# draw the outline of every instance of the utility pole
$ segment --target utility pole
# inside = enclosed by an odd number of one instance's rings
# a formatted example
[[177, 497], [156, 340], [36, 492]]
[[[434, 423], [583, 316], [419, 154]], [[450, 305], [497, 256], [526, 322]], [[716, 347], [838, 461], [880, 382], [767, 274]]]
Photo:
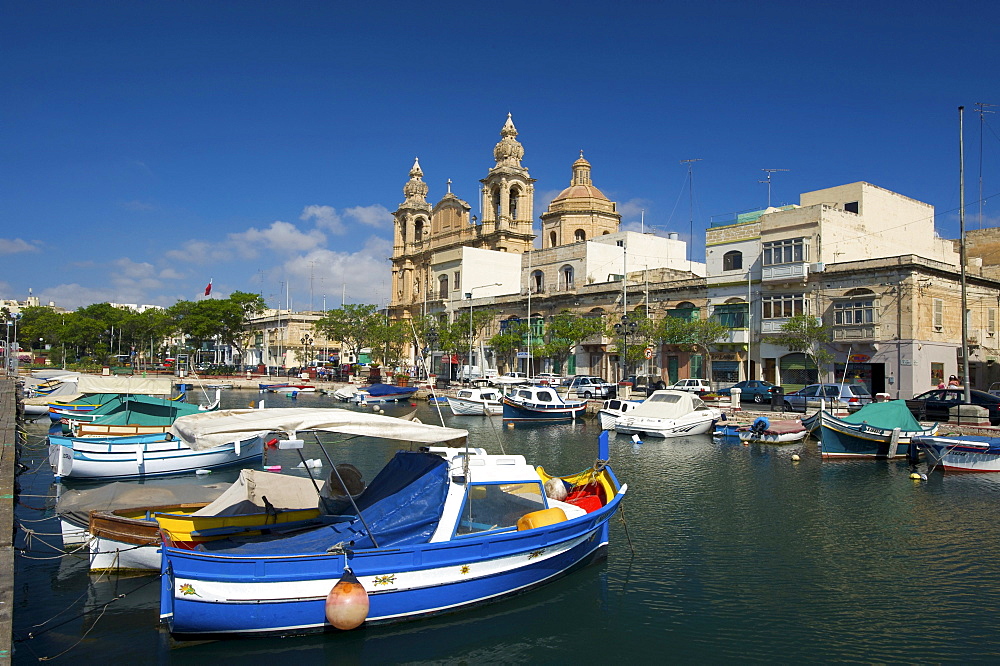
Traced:
[[770, 208], [771, 206], [771, 174], [777, 172], [788, 172], [788, 169], [760, 169], [767, 174], [766, 176], [766, 180], [757, 181], [762, 184], [766, 183], [767, 185], [768, 196], [767, 197], [767, 207]]
[[966, 266], [967, 260], [965, 238], [965, 197], [964, 162], [964, 106], [959, 106], [959, 174], [960, 200], [959, 204], [960, 234], [961, 292], [961, 306], [962, 366], [964, 394], [963, 399], [965, 403], [971, 403], [971, 393], [968, 357], [968, 324], [967, 301]]
[[694, 158], [692, 159], [680, 160], [680, 164], [686, 164], [688, 171], [689, 197], [689, 229], [688, 252], [689, 270], [690, 265], [693, 260], [692, 256], [693, 236], [693, 163], [700, 161], [704, 161], [700, 158]]

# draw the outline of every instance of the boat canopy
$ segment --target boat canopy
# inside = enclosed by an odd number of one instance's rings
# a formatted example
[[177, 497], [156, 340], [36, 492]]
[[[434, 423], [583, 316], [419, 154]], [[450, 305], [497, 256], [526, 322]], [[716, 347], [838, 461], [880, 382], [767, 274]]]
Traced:
[[177, 418], [169, 431], [194, 450], [203, 450], [272, 433], [294, 434], [301, 431], [322, 431], [392, 440], [456, 446], [464, 445], [469, 431], [425, 424], [379, 415], [334, 408], [267, 408], [263, 409], [238, 409], [199, 413]]
[[656, 390], [640, 404], [628, 412], [628, 416], [641, 417], [650, 417], [666, 419], [678, 419], [698, 409], [706, 408], [705, 403], [691, 392], [672, 390]]
[[63, 490], [58, 499], [56, 513], [62, 518], [79, 525], [89, 525], [89, 516], [91, 511], [110, 511], [127, 508], [176, 505], [186, 503], [196, 503], [211, 502], [220, 496], [230, 487], [229, 483], [202, 484], [191, 482], [168, 484], [141, 484], [121, 482], [114, 482], [99, 487], [81, 490], [73, 489]]
[[924, 427], [914, 418], [907, 406], [905, 400], [897, 400], [878, 403], [869, 403], [851, 415], [843, 417], [838, 417], [840, 421], [856, 425], [864, 423], [880, 429], [891, 430], [898, 427], [901, 431], [906, 432], [923, 431]]

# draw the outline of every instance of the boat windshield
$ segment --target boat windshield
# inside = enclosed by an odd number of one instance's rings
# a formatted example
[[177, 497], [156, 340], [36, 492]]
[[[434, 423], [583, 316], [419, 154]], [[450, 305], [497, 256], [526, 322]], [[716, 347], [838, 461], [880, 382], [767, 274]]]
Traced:
[[546, 508], [541, 482], [521, 482], [515, 483], [474, 484], [468, 487], [456, 535], [467, 535], [496, 529], [513, 528], [521, 517], [528, 513]]

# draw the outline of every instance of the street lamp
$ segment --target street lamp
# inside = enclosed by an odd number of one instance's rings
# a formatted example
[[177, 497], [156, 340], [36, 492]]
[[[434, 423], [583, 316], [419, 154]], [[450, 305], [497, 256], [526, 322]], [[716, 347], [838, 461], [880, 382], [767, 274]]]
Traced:
[[305, 333], [300, 340], [301, 344], [302, 344], [304, 349], [303, 356], [303, 360], [307, 366], [308, 366], [311, 361], [310, 354], [309, 350], [313, 343], [314, 339], [309, 333]]
[[426, 336], [429, 347], [430, 368], [428, 374], [435, 374], [433, 365], [434, 359], [433, 355], [439, 339], [439, 335], [436, 327], [431, 327]]
[[628, 334], [634, 334], [638, 326], [637, 322], [630, 320], [627, 314], [623, 314], [620, 322], [614, 325], [615, 333], [623, 337], [623, 352], [621, 355], [621, 376], [620, 381], [625, 381], [627, 374]]
[[501, 283], [490, 283], [492, 284], [480, 285], [470, 288], [466, 295], [470, 302], [469, 333], [469, 351], [467, 364], [469, 381], [471, 384], [472, 378], [472, 362], [473, 340], [473, 291], [477, 289], [496, 286], [501, 286]]

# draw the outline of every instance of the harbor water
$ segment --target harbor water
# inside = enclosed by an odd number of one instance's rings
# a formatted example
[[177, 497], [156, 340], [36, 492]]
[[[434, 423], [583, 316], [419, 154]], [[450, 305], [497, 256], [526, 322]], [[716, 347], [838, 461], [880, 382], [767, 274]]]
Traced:
[[[898, 662], [995, 661], [1000, 659], [1000, 637], [994, 627], [1000, 604], [1000, 522], [993, 519], [1000, 495], [1000, 475], [928, 473], [926, 480], [911, 480], [912, 468], [905, 462], [821, 461], [815, 441], [787, 446], [745, 445], [702, 436], [635, 443], [628, 437], [612, 435], [611, 464], [627, 489], [623, 519], [613, 519], [608, 559], [534, 591], [485, 606], [425, 620], [304, 637], [191, 642], [175, 642], [158, 623], [158, 576], [120, 577], [90, 575], [85, 556], [63, 553], [53, 509], [58, 490], [47, 464], [46, 423], [28, 424], [29, 445], [22, 454], [21, 503], [15, 513], [24, 529], [17, 536], [14, 664], [55, 657], [78, 663], [211, 663], [239, 659], [247, 663], [346, 664], [403, 663], [578, 663], [660, 661], [691, 663], [746, 661], [793, 662]], [[472, 443], [494, 453], [518, 453], [552, 473], [569, 474], [593, 464], [599, 427], [595, 419], [564, 425], [503, 427], [499, 418], [451, 416], [445, 405], [445, 424], [470, 430]], [[390, 443], [338, 442], [323, 437], [335, 459], [353, 461], [370, 480], [396, 447]], [[323, 394], [302, 394], [296, 399], [267, 393], [268, 406], [343, 407]], [[270, 451], [265, 464], [282, 466], [282, 473], [303, 474], [296, 451]], [[148, 483], [202, 483], [233, 480], [235, 470]], [[261, 396], [245, 391], [227, 391], [222, 406], [243, 407]], [[439, 423], [437, 411], [422, 401], [416, 409], [423, 423]], [[306, 442], [305, 458], [322, 458], [318, 445]], [[385, 407], [391, 416], [415, 409], [406, 405]]]

